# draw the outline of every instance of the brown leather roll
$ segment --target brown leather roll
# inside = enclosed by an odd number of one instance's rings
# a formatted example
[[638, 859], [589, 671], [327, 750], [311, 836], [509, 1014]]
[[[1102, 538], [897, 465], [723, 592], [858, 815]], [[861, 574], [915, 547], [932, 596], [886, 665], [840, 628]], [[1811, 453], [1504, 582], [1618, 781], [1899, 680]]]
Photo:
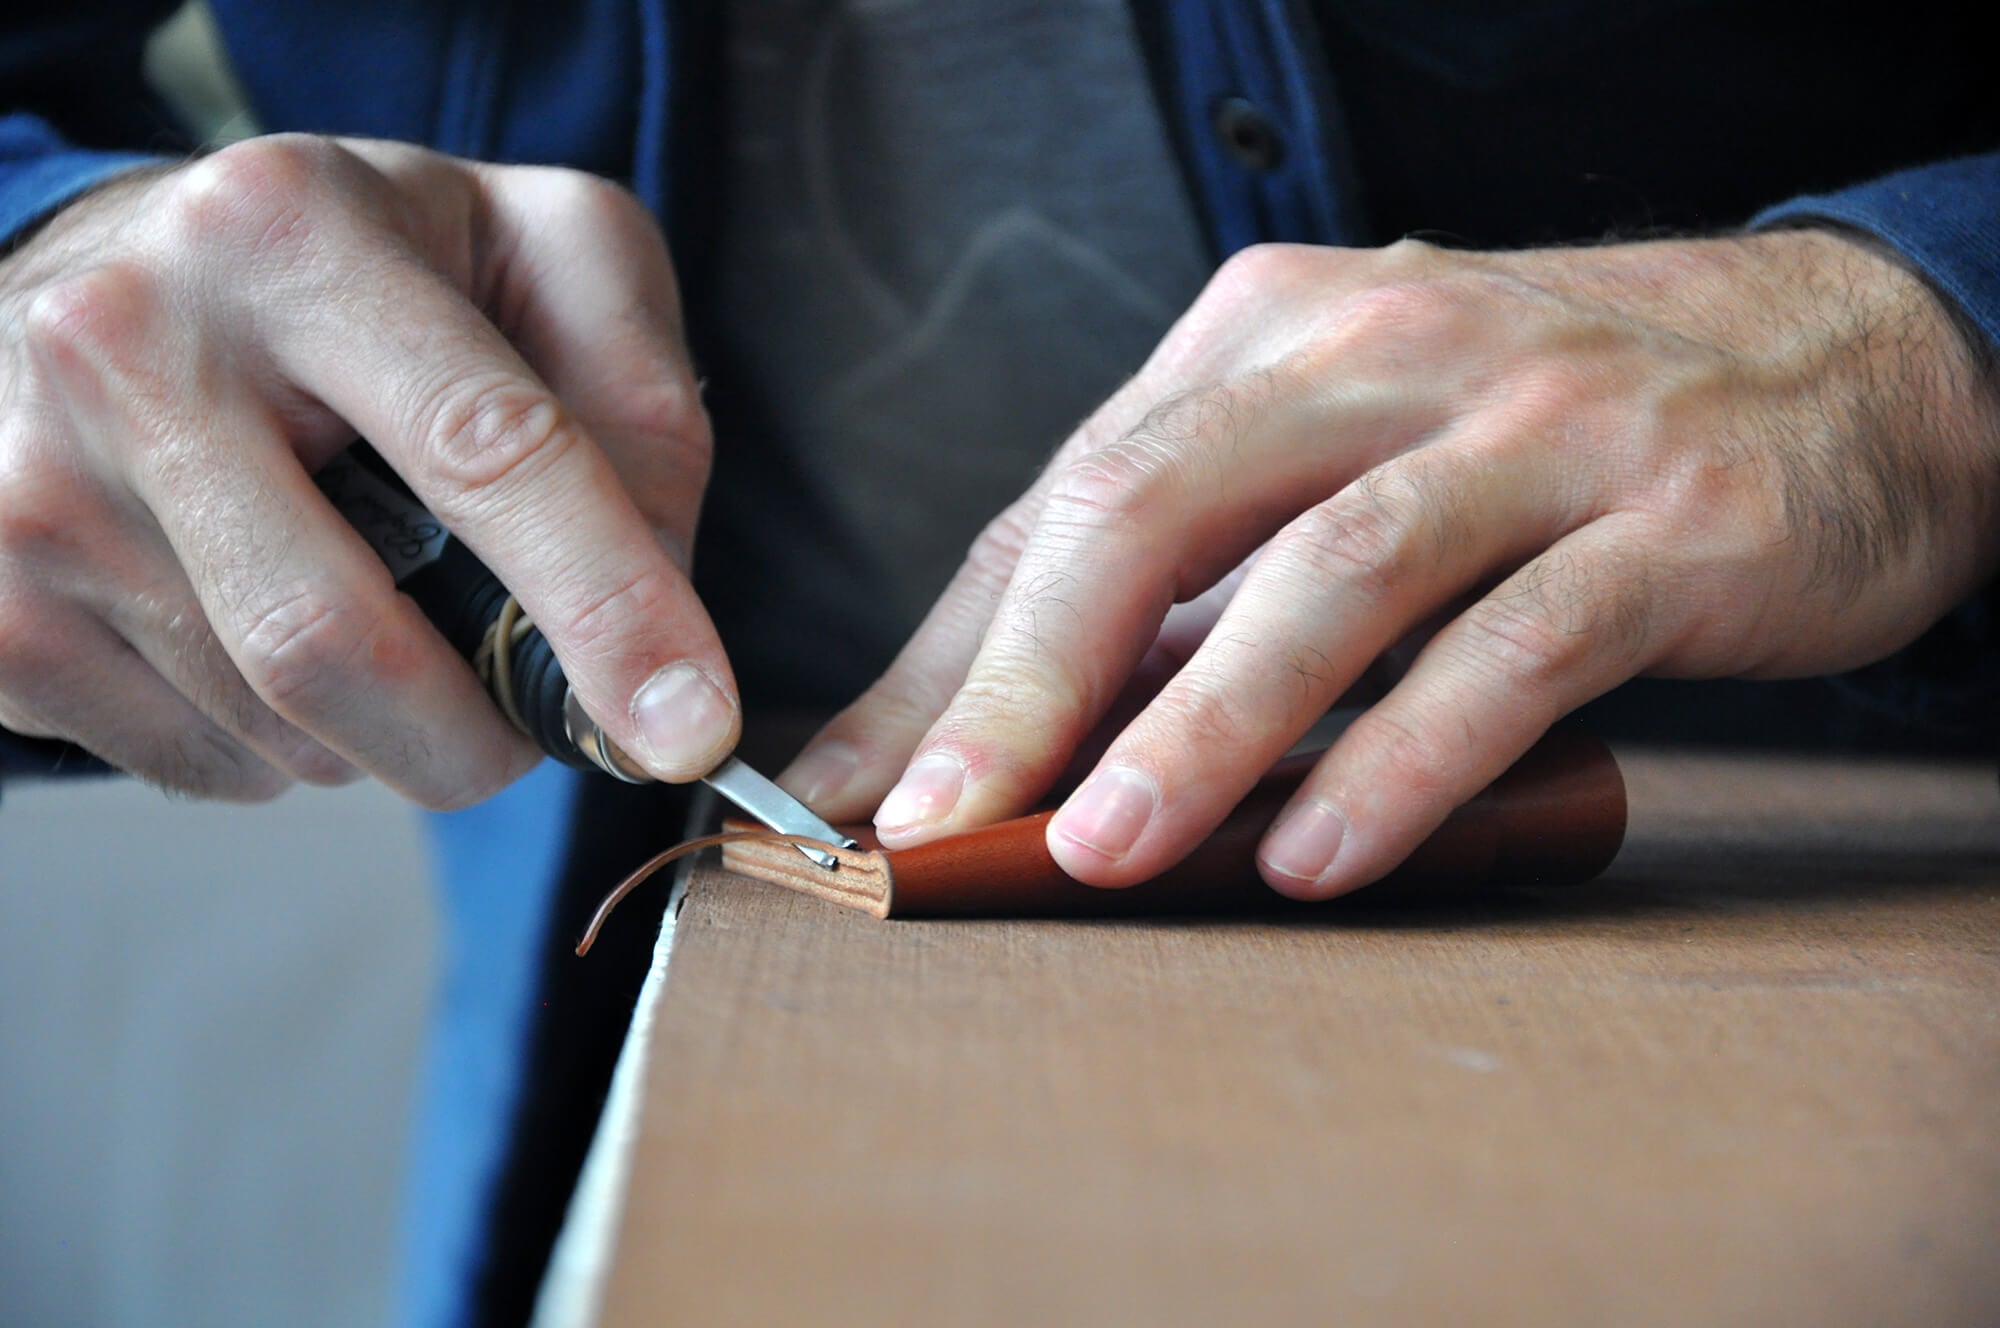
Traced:
[[[885, 917], [1059, 916], [1196, 913], [1219, 914], [1303, 907], [1278, 895], [1263, 882], [1255, 866], [1255, 847], [1319, 754], [1311, 753], [1282, 762], [1249, 793], [1217, 830], [1181, 864], [1152, 880], [1117, 890], [1086, 886], [1060, 870], [1045, 846], [1050, 810], [903, 850], [882, 850], [869, 829], [852, 830], [863, 847], [839, 853], [840, 868], [830, 872], [812, 865], [790, 844], [741, 840], [722, 846], [726, 868]], [[1448, 819], [1378, 889], [1568, 884], [1584, 882], [1608, 867], [1623, 840], [1627, 813], [1624, 781], [1604, 743], [1578, 730], [1556, 730], [1512, 768]]]

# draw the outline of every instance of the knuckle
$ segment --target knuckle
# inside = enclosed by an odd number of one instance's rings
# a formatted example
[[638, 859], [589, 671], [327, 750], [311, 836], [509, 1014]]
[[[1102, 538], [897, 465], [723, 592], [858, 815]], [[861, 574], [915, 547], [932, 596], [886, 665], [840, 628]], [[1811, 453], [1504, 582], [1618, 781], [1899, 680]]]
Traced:
[[1652, 610], [1643, 569], [1603, 556], [1591, 558], [1553, 552], [1533, 562], [1467, 614], [1471, 655], [1508, 680], [1541, 687], [1585, 668], [1593, 657], [1608, 654], [1628, 659], [1641, 653], [1651, 633]]
[[1581, 659], [1587, 650], [1584, 630], [1560, 625], [1544, 611], [1542, 597], [1524, 590], [1495, 598], [1484, 611], [1468, 616], [1469, 639], [1466, 652], [1487, 671], [1515, 685], [1532, 684], [1557, 676]]
[[1375, 283], [1347, 297], [1337, 309], [1334, 341], [1342, 346], [1385, 342], [1428, 343], [1444, 337], [1459, 314], [1457, 294], [1439, 282], [1409, 277]]
[[1027, 498], [1017, 500], [987, 524], [971, 544], [934, 613], [950, 615], [950, 625], [976, 632], [989, 618], [1003, 598], [1031, 536], [1037, 514]]
[[568, 652], [579, 660], [605, 660], [634, 638], [635, 625], [671, 622], [678, 616], [680, 598], [671, 582], [655, 568], [648, 567], [618, 574], [607, 588], [596, 591], [556, 629]]
[[0, 487], [0, 563], [43, 565], [59, 560], [70, 549], [73, 526], [61, 508], [24, 501], [4, 487]]
[[200, 247], [237, 246], [256, 256], [294, 256], [310, 236], [310, 206], [341, 149], [329, 140], [301, 134], [267, 136], [244, 141], [189, 164], [176, 174], [166, 205], [171, 224], [187, 239]]
[[1233, 253], [1219, 267], [1210, 280], [1203, 297], [1232, 304], [1245, 299], [1255, 299], [1292, 285], [1312, 254], [1309, 246], [1273, 242], [1250, 245]]
[[1387, 601], [1421, 569], [1414, 500], [1399, 496], [1393, 487], [1365, 476], [1335, 498], [1305, 511], [1274, 537], [1260, 559], [1275, 575], [1288, 573], [1309, 586], [1337, 585], [1371, 605]]
[[510, 377], [446, 389], [435, 396], [410, 435], [419, 440], [421, 469], [438, 483], [442, 503], [476, 503], [557, 463], [578, 438], [573, 423], [558, 400], [533, 385]]
[[1739, 463], [1683, 454], [1657, 469], [1649, 508], [1679, 539], [1698, 531], [1726, 528], [1750, 546], [1771, 546], [1786, 542], [1794, 532], [1795, 505], [1780, 478], [1770, 473], [1776, 468], [1760, 463]]
[[606, 224], [622, 228], [640, 220], [650, 226], [650, 215], [631, 191], [607, 178], [587, 171], [562, 167], [542, 168], [542, 185], [553, 211], [572, 216], [587, 224]]
[[347, 680], [367, 654], [374, 630], [356, 608], [334, 602], [312, 589], [302, 589], [271, 604], [257, 615], [241, 639], [239, 666], [249, 687], [278, 713], [310, 708]]
[[1629, 393], [1618, 393], [1616, 412], [1604, 410], [1605, 396], [1584, 357], [1541, 356], [1515, 370], [1508, 387], [1510, 412], [1517, 431], [1538, 433], [1564, 440], [1570, 447], [1587, 447], [1633, 429], [1637, 422], [1630, 408], [1633, 398]]
[[1064, 468], [1051, 487], [1047, 501], [1050, 516], [1090, 525], [1125, 522], [1154, 512], [1172, 477], [1171, 444], [1155, 435], [1134, 434], [1081, 455]]
[[349, 782], [356, 772], [345, 761], [275, 713], [248, 684], [224, 650], [197, 605], [187, 604], [159, 618], [159, 631], [178, 659], [174, 675], [187, 681], [190, 698], [206, 714], [218, 719], [229, 732], [244, 735], [259, 749], [268, 753], [275, 764], [305, 782], [321, 785]]
[[1744, 476], [1712, 470], [1690, 478], [1686, 483], [1680, 510], [1686, 515], [1676, 524], [1681, 531], [1715, 525], [1718, 515], [1723, 516], [1738, 535], [1740, 542], [1760, 551], [1796, 544], [1811, 546], [1811, 538], [1802, 539], [1803, 502], [1782, 482], [1744, 482]]
[[[1363, 712], [1350, 727], [1345, 739], [1368, 753], [1367, 769], [1377, 771], [1415, 805], [1430, 805], [1452, 798], [1456, 791], [1454, 744], [1447, 740], [1438, 720], [1427, 722], [1406, 711], [1377, 706]], [[1470, 721], [1460, 717], [1459, 728], [1466, 728]]]
[[101, 548], [100, 533], [88, 519], [88, 505], [82, 498], [74, 482], [50, 472], [29, 458], [11, 462], [4, 443], [0, 441], [0, 565], [47, 565], [70, 562], [78, 556]]
[[1379, 263], [1384, 270], [1395, 272], [1429, 271], [1434, 267], [1444, 251], [1434, 245], [1415, 237], [1405, 236], [1381, 248], [1377, 256]]
[[1078, 691], [1070, 681], [1039, 668], [1029, 659], [1012, 656], [988, 660], [957, 692], [947, 713], [939, 720], [923, 746], [972, 753], [987, 769], [1015, 775], [1057, 751], [1066, 751], [1082, 737], [1080, 717], [1084, 711]]
[[1272, 727], [1273, 717], [1257, 704], [1236, 679], [1214, 675], [1197, 664], [1184, 669], [1151, 703], [1146, 721], [1149, 733], [1167, 735], [1181, 757], [1163, 765], [1170, 769], [1211, 769], [1237, 752], [1260, 743]]
[[53, 371], [59, 381], [74, 382], [79, 372], [98, 374], [115, 373], [140, 362], [154, 340], [156, 318], [162, 303], [156, 277], [134, 260], [115, 260], [54, 281], [35, 294], [23, 314], [23, 337], [31, 353]]
[[[1644, 476], [1639, 505], [1681, 533], [1726, 528], [1759, 545], [1781, 544], [1791, 537], [1796, 506], [1791, 486], [1799, 474], [1772, 451], [1748, 447], [1708, 422], [1681, 418], [1670, 410], [1638, 432], [1637, 446]], [[1836, 469], [1820, 477], [1835, 489], [1844, 482]]]
[[990, 651], [959, 689], [951, 704], [951, 721], [983, 726], [998, 722], [1033, 729], [1032, 715], [1039, 709], [1047, 716], [1080, 712], [1087, 698], [1065, 672], [1049, 667], [1046, 659], [1038, 654], [1015, 650]]
[[1237, 448], [1248, 417], [1260, 411], [1276, 387], [1269, 371], [1259, 371], [1234, 380], [1176, 394], [1159, 402], [1124, 436], [1075, 456], [1059, 471], [1049, 492], [1049, 504], [1104, 521], [1177, 513], [1186, 495], [1227, 482], [1223, 460]]
[[1038, 513], [1029, 500], [1022, 498], [1013, 502], [984, 527], [968, 549], [963, 573], [997, 600], [1027, 546]]
[[696, 457], [704, 459], [711, 455], [713, 443], [710, 421], [697, 389], [676, 376], [665, 373], [625, 388], [620, 403], [621, 416], [637, 434], [647, 439], [691, 449]]

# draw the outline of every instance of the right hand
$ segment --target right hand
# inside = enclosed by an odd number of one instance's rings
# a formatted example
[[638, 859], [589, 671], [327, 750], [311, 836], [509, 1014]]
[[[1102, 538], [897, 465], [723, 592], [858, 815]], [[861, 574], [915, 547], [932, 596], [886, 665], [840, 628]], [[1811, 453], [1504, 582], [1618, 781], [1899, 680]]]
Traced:
[[67, 207], [0, 264], [0, 727], [69, 740], [150, 781], [203, 796], [255, 800], [292, 782], [339, 783], [364, 770], [427, 807], [463, 806], [491, 794], [532, 765], [535, 755], [365, 544], [318, 493], [310, 473], [357, 436], [366, 436], [428, 506], [515, 594], [549, 640], [584, 705], [614, 740], [665, 780], [698, 778], [733, 748], [741, 722], [732, 676], [713, 627], [684, 575], [710, 459], [710, 430], [681, 334], [678, 295], [662, 236], [642, 205], [614, 185], [570, 170], [479, 165], [392, 143], [286, 136], [251, 140], [172, 169], [118, 178]]

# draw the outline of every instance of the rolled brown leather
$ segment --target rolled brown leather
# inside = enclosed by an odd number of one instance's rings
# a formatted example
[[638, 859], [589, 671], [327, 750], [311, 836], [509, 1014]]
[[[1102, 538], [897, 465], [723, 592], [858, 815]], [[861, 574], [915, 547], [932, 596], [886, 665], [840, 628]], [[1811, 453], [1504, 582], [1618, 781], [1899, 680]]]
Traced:
[[[840, 867], [832, 872], [816, 867], [789, 844], [743, 840], [722, 846], [726, 868], [885, 917], [1102, 916], [1144, 914], [1224, 914], [1306, 907], [1274, 893], [1256, 872], [1255, 847], [1320, 753], [1310, 753], [1280, 763], [1250, 792], [1208, 839], [1180, 864], [1154, 879], [1121, 890], [1087, 886], [1064, 873], [1046, 849], [1045, 829], [1052, 809], [904, 850], [883, 850], [868, 828], [850, 830], [862, 847], [838, 852]], [[1554, 730], [1489, 787], [1453, 814], [1372, 891], [1582, 883], [1604, 871], [1622, 845], [1627, 819], [1626, 787], [1612, 754], [1600, 740], [1578, 729]]]

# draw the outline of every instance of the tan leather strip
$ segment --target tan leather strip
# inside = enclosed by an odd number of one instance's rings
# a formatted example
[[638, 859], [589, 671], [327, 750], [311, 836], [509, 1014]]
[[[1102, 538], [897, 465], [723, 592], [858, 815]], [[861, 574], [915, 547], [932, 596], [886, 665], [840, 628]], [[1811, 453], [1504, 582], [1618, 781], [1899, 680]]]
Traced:
[[[872, 836], [863, 847], [849, 850], [827, 845], [816, 845], [836, 857], [840, 866], [831, 872], [816, 865], [783, 840], [753, 832], [732, 840], [723, 847], [723, 864], [726, 870], [780, 884], [809, 895], [883, 918], [888, 916], [892, 889], [889, 856], [873, 845]], [[749, 823], [732, 819], [724, 825], [726, 830], [749, 829]]]
[[580, 958], [588, 953], [609, 916], [624, 898], [664, 867], [679, 859], [711, 847], [730, 845], [746, 841], [755, 841], [782, 849], [816, 872], [821, 870], [796, 851], [801, 846], [833, 851], [844, 860], [850, 857], [863, 860], [867, 855], [838, 850], [809, 837], [780, 834], [769, 830], [732, 823], [724, 831], [684, 841], [663, 850], [631, 873], [612, 890], [599, 905], [574, 951]]

